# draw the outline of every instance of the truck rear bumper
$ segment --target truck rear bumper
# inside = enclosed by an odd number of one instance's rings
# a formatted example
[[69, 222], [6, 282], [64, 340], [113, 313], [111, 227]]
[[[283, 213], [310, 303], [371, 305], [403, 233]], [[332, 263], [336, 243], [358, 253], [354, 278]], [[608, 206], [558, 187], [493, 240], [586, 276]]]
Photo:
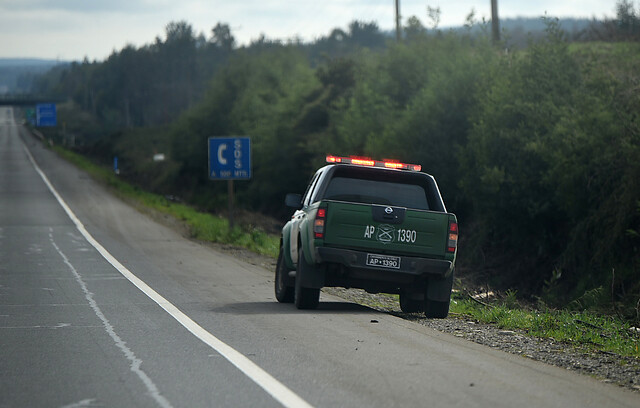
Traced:
[[388, 276], [398, 275], [398, 279], [401, 276], [408, 277], [407, 275], [414, 277], [431, 276], [436, 277], [443, 277], [448, 276], [453, 269], [453, 265], [452, 261], [417, 257], [398, 256], [400, 263], [398, 268], [391, 268], [376, 266], [371, 266], [367, 264], [368, 252], [326, 247], [316, 247], [317, 259], [322, 263], [332, 263], [342, 265], [360, 277], [364, 278], [368, 275], [375, 276], [383, 275]]

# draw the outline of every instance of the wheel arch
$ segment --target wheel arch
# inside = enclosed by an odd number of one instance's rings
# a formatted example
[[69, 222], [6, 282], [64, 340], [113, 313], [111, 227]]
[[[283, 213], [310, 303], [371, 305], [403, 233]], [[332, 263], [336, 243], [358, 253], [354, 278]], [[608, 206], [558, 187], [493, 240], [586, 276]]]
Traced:
[[285, 264], [288, 270], [294, 270], [295, 266], [291, 257], [291, 246], [289, 236], [290, 238], [290, 231], [291, 225], [288, 223], [283, 229], [282, 234], [280, 238], [280, 245], [283, 251], [283, 256]]

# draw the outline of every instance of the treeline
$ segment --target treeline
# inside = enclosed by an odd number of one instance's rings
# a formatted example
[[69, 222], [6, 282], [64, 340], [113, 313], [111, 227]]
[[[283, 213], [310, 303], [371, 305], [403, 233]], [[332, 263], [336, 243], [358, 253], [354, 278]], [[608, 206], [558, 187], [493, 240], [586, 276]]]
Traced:
[[[605, 304], [629, 315], [634, 314], [640, 293], [640, 143], [638, 74], [640, 66], [640, 44], [634, 42], [570, 44], [555, 20], [547, 20], [545, 37], [522, 51], [505, 52], [503, 47], [494, 47], [486, 35], [478, 35], [472, 25], [459, 32], [426, 29], [417, 18], [412, 18], [401, 43], [388, 40], [373, 25], [354, 23], [348, 32], [336, 33], [315, 43], [324, 46], [332, 40], [343, 49], [322, 58], [313, 45], [262, 41], [247, 47], [227, 49], [224, 59], [216, 62], [215, 74], [207, 87], [182, 91], [183, 103], [200, 91], [201, 99], [182, 114], [172, 111], [177, 119], [168, 124], [157, 111], [163, 106], [161, 100], [139, 97], [139, 106], [129, 106], [131, 124], [149, 125], [128, 129], [122, 108], [111, 118], [109, 109], [100, 110], [97, 96], [123, 88], [119, 82], [127, 72], [107, 69], [125, 50], [102, 63], [88, 64], [92, 70], [109, 72], [110, 88], [78, 86], [69, 94], [78, 105], [104, 122], [117, 121], [121, 130], [84, 147], [84, 151], [107, 163], [118, 154], [124, 176], [158, 192], [178, 196], [210, 211], [220, 210], [226, 204], [226, 185], [207, 180], [207, 137], [245, 134], [253, 139], [253, 180], [236, 183], [238, 205], [273, 216], [287, 216], [282, 201], [287, 192], [302, 192], [312, 172], [323, 163], [324, 154], [361, 155], [419, 163], [437, 179], [449, 210], [457, 213], [461, 226], [459, 277], [511, 289], [549, 304], [562, 303], [581, 308]], [[82, 64], [61, 75], [60, 85], [71, 84]], [[69, 108], [60, 112], [71, 129], [77, 109]], [[157, 164], [150, 158], [159, 151], [169, 159]], [[353, 35], [367, 28], [366, 46]], [[159, 43], [137, 52], [159, 52]]]
[[[115, 51], [104, 61], [84, 61], [58, 67], [35, 82], [32, 87], [34, 93], [69, 97], [81, 111], [90, 113], [108, 132], [124, 129], [171, 124], [179, 114], [201, 100], [209, 82], [235, 51], [239, 51], [229, 26], [219, 22], [212, 30], [208, 38], [202, 33], [197, 34], [189, 23], [181, 21], [169, 23], [166, 27], [164, 38], [157, 37], [155, 43], [138, 48], [130, 45], [119, 51]], [[324, 58], [350, 54], [359, 47], [380, 48], [385, 45], [385, 37], [375, 24], [352, 22], [347, 32], [336, 28], [329, 36], [319, 39], [311, 47], [296, 41], [296, 48], [304, 49], [310, 61], [314, 63]], [[252, 54], [282, 47], [282, 42], [270, 40], [263, 36], [241, 50]], [[93, 139], [90, 134], [84, 134], [85, 138]]]
[[82, 63], [74, 62], [68, 67], [58, 67], [35, 83], [34, 90], [38, 93], [52, 93], [69, 97], [83, 111], [90, 113], [97, 121], [107, 126], [108, 131], [170, 123], [185, 109], [201, 98], [205, 84], [230, 55], [234, 42], [228, 26], [219, 24], [213, 30], [209, 39], [195, 33], [192, 27], [185, 22], [174, 22], [167, 25], [164, 39], [156, 38], [155, 43], [139, 48], [128, 46], [121, 50], [113, 53], [103, 62], [89, 62], [86, 58]]
[[616, 11], [616, 18], [610, 19], [606, 19], [602, 22], [595, 22], [583, 33], [582, 38], [587, 40], [610, 41], [636, 41], [640, 40], [640, 6], [637, 10], [634, 6], [634, 2], [629, 0], [618, 0], [615, 7]]

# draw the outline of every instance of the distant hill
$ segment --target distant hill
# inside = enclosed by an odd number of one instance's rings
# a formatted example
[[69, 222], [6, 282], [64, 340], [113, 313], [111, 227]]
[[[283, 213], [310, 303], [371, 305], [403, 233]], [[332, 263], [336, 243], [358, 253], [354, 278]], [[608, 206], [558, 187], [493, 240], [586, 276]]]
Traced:
[[[541, 17], [518, 17], [516, 18], [505, 18], [500, 20], [500, 24], [501, 38], [506, 41], [508, 47], [522, 48], [527, 46], [530, 41], [539, 39], [544, 36], [547, 22]], [[595, 26], [604, 23], [601, 21], [592, 19], [580, 18], [559, 18], [558, 22], [561, 29], [566, 32], [568, 40], [572, 41], [581, 40], [588, 36], [589, 31]], [[487, 27], [483, 28], [482, 24], [474, 26], [474, 32], [478, 32], [484, 29], [488, 29], [487, 33], [490, 33], [490, 21], [487, 21]], [[463, 30], [466, 28], [460, 27], [449, 27], [455, 31]], [[548, 18], [553, 19], [553, 17]]]
[[[508, 30], [515, 30], [534, 33], [544, 31], [546, 27], [544, 18], [519, 17], [517, 18], [510, 18], [501, 20], [501, 28]], [[569, 33], [580, 30], [588, 29], [590, 25], [595, 21], [590, 19], [562, 18], [558, 20], [562, 29]]]
[[[515, 18], [504, 18], [500, 20], [500, 24], [501, 38], [506, 40], [508, 48], [523, 48], [527, 46], [530, 40], [536, 40], [544, 37], [546, 26], [546, 20], [542, 17], [517, 17]], [[566, 32], [568, 41], [575, 41], [588, 40], [590, 32], [596, 27], [605, 24], [603, 20], [583, 18], [558, 18], [559, 27]], [[485, 22], [477, 21], [472, 28], [473, 33], [478, 33], [485, 32], [490, 36], [491, 30], [491, 20]], [[463, 26], [443, 26], [436, 29], [445, 32], [449, 30], [460, 32], [468, 29]], [[384, 30], [383, 33], [388, 38], [395, 38], [396, 35], [395, 30]], [[548, 19], [555, 19], [553, 16]], [[432, 33], [432, 28], [428, 30]]]
[[62, 63], [57, 60], [46, 59], [30, 58], [0, 58], [0, 68], [5, 67], [14, 67], [16, 66], [21, 67], [25, 66], [30, 67], [38, 67], [43, 66], [50, 67]]
[[[504, 38], [509, 46], [523, 47], [527, 45], [529, 39], [535, 39], [543, 37], [546, 27], [546, 21], [542, 18], [515, 18], [501, 20], [500, 25]], [[569, 40], [578, 40], [584, 37], [589, 30], [596, 24], [601, 24], [600, 21], [589, 19], [563, 18], [558, 20], [560, 28], [566, 32]]]
[[36, 76], [46, 72], [57, 65], [69, 63], [56, 60], [29, 58], [0, 58], [0, 94], [9, 93], [22, 93], [29, 92], [34, 78]]

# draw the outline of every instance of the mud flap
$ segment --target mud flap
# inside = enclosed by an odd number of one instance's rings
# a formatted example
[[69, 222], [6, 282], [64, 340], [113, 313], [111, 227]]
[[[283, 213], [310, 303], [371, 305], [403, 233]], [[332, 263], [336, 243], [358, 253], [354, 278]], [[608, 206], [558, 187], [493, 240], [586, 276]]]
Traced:
[[454, 273], [452, 270], [447, 277], [437, 277], [429, 278], [427, 284], [426, 298], [431, 301], [444, 302], [448, 302], [450, 299], [452, 290]]
[[304, 288], [312, 288], [319, 289], [324, 287], [325, 281], [325, 270], [324, 266], [318, 265], [309, 265], [306, 261], [303, 255], [298, 261], [300, 265], [300, 273], [296, 273], [296, 280], [300, 279], [300, 286]]

